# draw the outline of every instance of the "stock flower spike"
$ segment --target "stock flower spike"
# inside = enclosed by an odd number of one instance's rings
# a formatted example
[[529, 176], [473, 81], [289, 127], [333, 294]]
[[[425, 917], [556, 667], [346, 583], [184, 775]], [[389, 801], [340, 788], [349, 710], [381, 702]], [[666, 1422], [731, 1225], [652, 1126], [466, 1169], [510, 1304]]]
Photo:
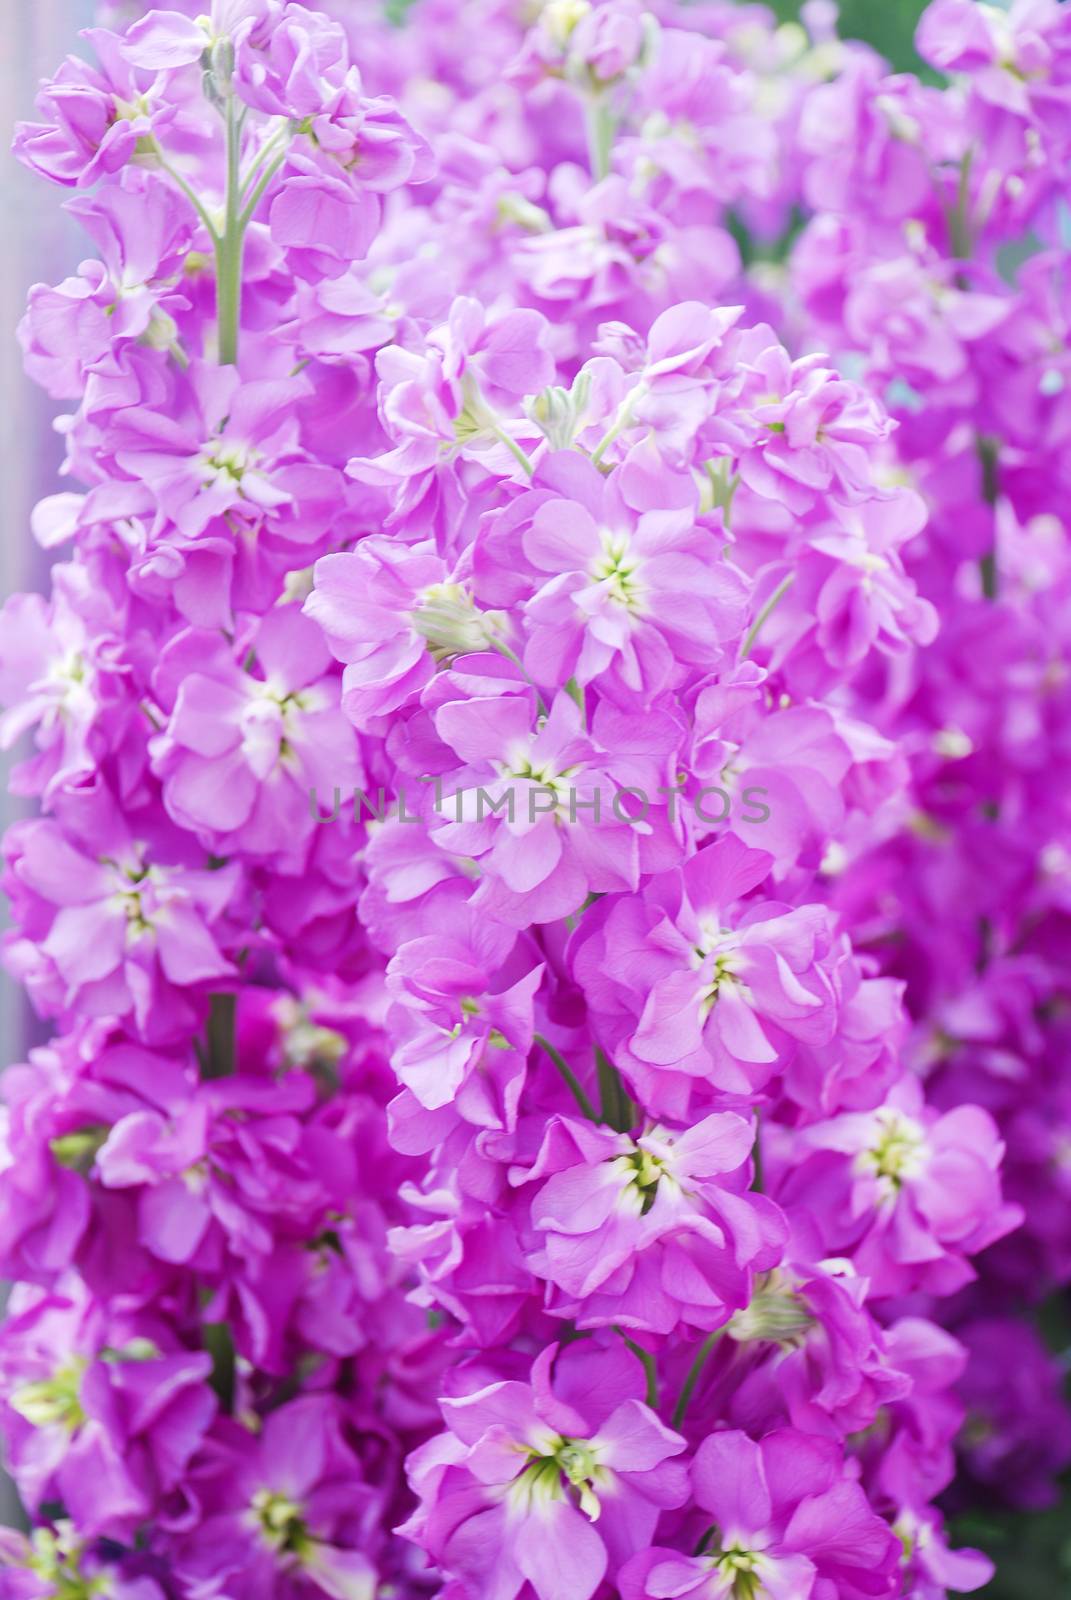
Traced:
[[33, 285], [19, 333], [29, 376], [63, 407], [66, 481], [34, 511], [33, 535], [54, 557], [49, 596], [14, 595], [0, 611], [0, 747], [16, 752], [12, 790], [37, 806], [4, 839], [5, 962], [53, 1033], [0, 1083], [0, 1273], [14, 1284], [0, 1336], [0, 1423], [30, 1530], [0, 1535], [0, 1600], [933, 1600], [984, 1586], [992, 1567], [945, 1519], [968, 1507], [1053, 1505], [1071, 1458], [1071, 1418], [1049, 1334], [1071, 1285], [1071, 739], [1067, 186], [1071, 170], [1071, 6], [932, 0], [917, 30], [925, 82], [837, 35], [835, 7], [813, 0], [784, 28], [763, 6], [630, 0], [200, 1], [110, 0], [14, 138], [18, 159], [61, 189], [92, 254], [59, 283]]

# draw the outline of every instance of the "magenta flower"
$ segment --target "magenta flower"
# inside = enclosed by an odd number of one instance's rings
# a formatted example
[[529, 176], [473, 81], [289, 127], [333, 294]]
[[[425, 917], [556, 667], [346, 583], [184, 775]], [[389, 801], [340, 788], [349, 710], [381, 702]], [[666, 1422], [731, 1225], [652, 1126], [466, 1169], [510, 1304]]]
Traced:
[[349, 472], [364, 482], [388, 486], [422, 476], [457, 452], [495, 450], [509, 459], [501, 442], [500, 408], [515, 407], [521, 398], [541, 390], [553, 376], [548, 324], [538, 312], [524, 309], [490, 317], [471, 297], [454, 301], [446, 324], [429, 331], [423, 353], [388, 344], [375, 360], [379, 383], [379, 408], [383, 426], [396, 448], [374, 458], [354, 457]]
[[85, 36], [96, 51], [101, 66], [94, 68], [78, 57], [69, 57], [38, 97], [37, 108], [46, 121], [20, 124], [16, 132], [15, 153], [24, 164], [57, 184], [86, 189], [104, 177], [116, 174], [132, 162], [142, 141], [149, 141], [175, 119], [178, 108], [165, 98], [151, 73], [132, 67], [125, 56], [121, 37], [102, 28], [87, 30]]
[[1002, 1200], [999, 1172], [1002, 1148], [991, 1118], [980, 1107], [965, 1105], [943, 1115], [924, 1107], [919, 1085], [907, 1079], [891, 1092], [885, 1104], [872, 1112], [847, 1113], [799, 1132], [796, 1164], [774, 1191], [788, 1205], [805, 1189], [815, 1200], [824, 1244], [831, 1253], [851, 1253], [857, 1269], [869, 1279], [875, 1295], [901, 1294], [920, 1287], [947, 1295], [975, 1277], [967, 1259], [1017, 1226], [1022, 1216], [1019, 1208]]
[[588, 895], [634, 888], [641, 872], [672, 852], [664, 810], [648, 819], [648, 797], [656, 794], [665, 767], [665, 742], [671, 730], [656, 721], [649, 738], [640, 737], [608, 707], [601, 708], [588, 736], [575, 700], [568, 692], [558, 692], [547, 715], [533, 707], [531, 693], [516, 679], [468, 676], [461, 671], [440, 676], [429, 697], [436, 732], [460, 768], [445, 771], [435, 791], [431, 831], [441, 849], [480, 861], [487, 878], [487, 899], [498, 918], [514, 926], [554, 920], [579, 909]]
[[210, 987], [232, 980], [236, 970], [214, 937], [239, 882], [237, 867], [206, 868], [202, 851], [194, 854], [171, 836], [172, 860], [155, 858], [107, 805], [81, 821], [95, 830], [92, 845], [80, 831], [68, 833], [54, 820], [29, 821], [8, 835], [8, 881], [21, 929], [8, 937], [6, 958], [10, 968], [19, 973], [43, 1011], [65, 1016], [75, 1008], [87, 1016], [127, 1016], [147, 1040], [174, 1039], [188, 1028], [197, 1012], [189, 991], [206, 995]]
[[430, 544], [406, 545], [375, 535], [362, 541], [355, 551], [324, 556], [315, 566], [315, 586], [303, 609], [319, 624], [336, 659], [344, 662], [342, 706], [356, 726], [374, 731], [383, 724], [383, 719], [413, 701], [440, 663], [488, 647], [505, 628], [505, 614], [477, 607], [461, 573], [452, 574]]
[[756, 1279], [747, 1307], [735, 1314], [727, 1329], [732, 1339], [763, 1359], [743, 1376], [728, 1405], [732, 1419], [754, 1433], [788, 1423], [806, 1433], [839, 1437], [863, 1432], [913, 1390], [912, 1378], [899, 1367], [895, 1342], [887, 1338], [865, 1306], [870, 1284], [862, 1278], [828, 1268], [781, 1264], [769, 1277]]
[[293, 505], [303, 466], [295, 405], [308, 390], [300, 379], [263, 380], [242, 386], [233, 368], [191, 365], [181, 402], [167, 416], [149, 406], [135, 404], [121, 411], [110, 434], [116, 464], [124, 474], [144, 481], [151, 490], [159, 517], [174, 523], [180, 533], [191, 536], [203, 534], [213, 520], [228, 516], [253, 527], [265, 519], [281, 518]]
[[541, 481], [566, 493], [542, 501], [524, 538], [524, 554], [535, 571], [534, 592], [523, 608], [529, 628], [525, 662], [537, 682], [560, 684], [574, 677], [582, 683], [605, 681], [609, 691], [625, 703], [648, 701], [685, 671], [715, 666], [722, 655], [720, 643], [736, 637], [743, 620], [743, 586], [738, 572], [716, 560], [713, 537], [695, 527], [695, 499], [691, 486], [646, 474], [641, 459], [630, 457], [629, 463], [605, 481], [581, 461], [564, 460], [542, 469]]
[[763, 6], [462, 0], [324, 0], [100, 0], [95, 65], [66, 61], [15, 138], [20, 160], [70, 192], [93, 259], [31, 293], [20, 335], [29, 373], [61, 407], [62, 480], [23, 523], [59, 564], [0, 619], [0, 746], [15, 754], [12, 793], [36, 806], [5, 838], [6, 964], [57, 1035], [4, 1074], [0, 1120], [0, 1276], [14, 1283], [0, 1342], [0, 1421], [33, 1534], [0, 1536], [0, 1596], [178, 1600], [933, 1600], [986, 1582], [986, 1558], [950, 1546], [943, 1513], [1051, 1500], [1070, 1448], [1058, 1366], [1038, 1339], [1036, 1302], [1066, 1290], [1071, 1127], [1068, 782], [1071, 772], [1071, 316], [1067, 291], [1071, 9], [1055, 0], [929, 4], [918, 25], [927, 82], [839, 35], [829, 0], [778, 27]]
[[546, 1179], [531, 1201], [531, 1219], [539, 1245], [528, 1258], [533, 1271], [550, 1285], [547, 1308], [586, 1327], [615, 1324], [665, 1335], [682, 1324], [709, 1330], [724, 1324], [733, 1310], [748, 1304], [752, 1272], [770, 1267], [779, 1259], [785, 1236], [781, 1213], [761, 1196], [744, 1193], [753, 1129], [734, 1113], [713, 1114], [678, 1136], [656, 1127], [633, 1138], [562, 1119], [551, 1123], [535, 1166], [522, 1176], [527, 1184]]
[[298, 120], [318, 113], [326, 96], [344, 75], [350, 58], [344, 29], [318, 11], [287, 0], [264, 0], [259, 4], [242, 8], [247, 14], [236, 19], [236, 83], [245, 102], [268, 114]]
[[821, 962], [832, 944], [828, 913], [820, 906], [789, 907], [775, 902], [737, 902], [766, 879], [772, 858], [728, 836], [699, 852], [680, 869], [647, 886], [642, 895], [610, 904], [605, 916], [585, 919], [576, 936], [575, 967], [614, 1059], [622, 1066], [646, 1103], [669, 1107], [686, 1103], [690, 1079], [707, 1079], [725, 1094], [746, 1096], [766, 1083], [796, 1038], [820, 1045], [831, 1037], [836, 1027], [836, 995]]
[[531, 965], [531, 955], [503, 928], [474, 919], [466, 937], [452, 913], [442, 918], [440, 927], [402, 945], [387, 967], [386, 988], [396, 1002], [388, 1015], [397, 1041], [391, 1060], [397, 1077], [429, 1111], [454, 1103], [460, 1114], [477, 1123], [512, 1120], [490, 1083], [509, 1079], [508, 1099], [514, 1110], [534, 1032], [533, 999], [543, 974], [542, 964]]
[[987, 1316], [966, 1324], [960, 1331], [969, 1357], [957, 1390], [967, 1415], [957, 1445], [969, 1474], [983, 1485], [1006, 1485], [1004, 1492], [1013, 1505], [1037, 1509], [1054, 1504], [1058, 1494], [1056, 1478], [1071, 1462], [1071, 1412], [1063, 1392], [1062, 1371], [1044, 1347], [1037, 1334], [1025, 1324], [999, 1316]]
[[691, 1600], [725, 1600], [747, 1593], [766, 1593], [780, 1600], [808, 1600], [812, 1595], [852, 1600], [898, 1593], [901, 1546], [891, 1529], [873, 1512], [859, 1486], [848, 1476], [838, 1445], [790, 1430], [771, 1433], [757, 1443], [743, 1433], [729, 1431], [712, 1434], [701, 1444], [691, 1467], [695, 1500], [714, 1522], [703, 1534], [700, 1554], [679, 1554], [669, 1549], [653, 1548], [636, 1557], [621, 1576], [624, 1600], [658, 1600], [686, 1596]]
[[83, 263], [78, 274], [53, 288], [37, 284], [30, 293], [28, 310], [19, 330], [27, 370], [54, 398], [80, 398], [87, 372], [113, 363], [128, 341], [141, 340], [165, 349], [177, 334], [175, 315], [190, 304], [174, 284], [191, 246], [191, 208], [167, 183], [152, 175], [127, 169], [121, 185], [70, 202], [68, 207], [91, 235], [102, 259]]
[[151, 744], [152, 763], [163, 784], [164, 805], [176, 823], [196, 834], [214, 854], [227, 856], [240, 849], [251, 857], [268, 856], [300, 872], [316, 822], [310, 795], [328, 810], [335, 789], [349, 796], [362, 778], [359, 756], [346, 720], [338, 710], [338, 682], [329, 672], [329, 659], [321, 635], [294, 607], [273, 610], [237, 653], [256, 665], [247, 671], [224, 642], [195, 631], [180, 633], [167, 648], [153, 680], [158, 698], [171, 711], [165, 731]]
[[196, 1527], [170, 1541], [170, 1564], [180, 1580], [194, 1591], [224, 1581], [236, 1600], [256, 1600], [265, 1593], [315, 1593], [342, 1600], [373, 1594], [378, 1581], [376, 1565], [359, 1543], [362, 1515], [367, 1519], [376, 1499], [371, 1485], [360, 1485], [360, 1466], [344, 1439], [338, 1407], [329, 1397], [307, 1396], [278, 1409], [268, 1418], [259, 1437], [252, 1439], [236, 1422], [229, 1422], [207, 1445], [191, 1469], [202, 1500], [203, 1516]]
[[650, 1538], [662, 1507], [680, 1506], [687, 1493], [684, 1469], [672, 1459], [684, 1449], [684, 1442], [628, 1391], [640, 1378], [638, 1363], [620, 1403], [608, 1406], [602, 1395], [588, 1388], [586, 1405], [581, 1380], [587, 1364], [551, 1345], [535, 1360], [530, 1382], [498, 1381], [440, 1402], [448, 1431], [420, 1448], [410, 1460], [411, 1482], [422, 1503], [405, 1528], [449, 1575], [456, 1575], [477, 1593], [491, 1593], [484, 1576], [495, 1569], [495, 1594], [511, 1600], [528, 1584], [541, 1600], [590, 1600], [605, 1576]]
[[118, 1314], [110, 1318], [82, 1293], [78, 1299], [32, 1290], [17, 1304], [0, 1340], [0, 1393], [12, 1472], [28, 1505], [36, 1511], [44, 1501], [60, 1500], [85, 1537], [105, 1534], [124, 1542], [180, 1482], [218, 1407], [208, 1381], [212, 1361], [206, 1353], [162, 1348], [157, 1341], [164, 1325], [147, 1315]]
[[807, 513], [826, 495], [848, 504], [871, 497], [868, 451], [888, 435], [890, 425], [866, 393], [820, 365], [820, 357], [806, 357], [792, 364], [781, 348], [773, 345], [759, 355], [753, 370], [754, 414], [763, 431], [753, 447], [742, 454], [739, 471], [744, 482], [755, 493], [782, 503], [796, 515]]

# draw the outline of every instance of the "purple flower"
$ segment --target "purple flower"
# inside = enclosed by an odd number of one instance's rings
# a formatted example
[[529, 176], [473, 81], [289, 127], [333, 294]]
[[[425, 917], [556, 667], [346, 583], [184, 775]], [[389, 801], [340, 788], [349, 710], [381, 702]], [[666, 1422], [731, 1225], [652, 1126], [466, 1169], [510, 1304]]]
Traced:
[[735, 637], [743, 621], [743, 585], [736, 570], [715, 560], [712, 536], [695, 527], [695, 497], [691, 485], [648, 474], [638, 452], [615, 474], [603, 481], [592, 467], [566, 457], [543, 466], [540, 483], [564, 492], [541, 502], [522, 541], [524, 554], [533, 569], [533, 592], [523, 608], [529, 631], [525, 659], [529, 671], [538, 682], [605, 682], [610, 693], [624, 704], [649, 701], [684, 671], [714, 667], [722, 655], [721, 642]]
[[624, 1398], [608, 1405], [605, 1385], [583, 1391], [588, 1363], [550, 1345], [534, 1362], [530, 1382], [499, 1380], [440, 1402], [448, 1431], [423, 1445], [410, 1460], [411, 1482], [421, 1504], [404, 1531], [424, 1547], [445, 1572], [473, 1584], [475, 1593], [492, 1593], [485, 1583], [492, 1568], [496, 1574], [494, 1592], [510, 1600], [528, 1583], [541, 1600], [590, 1600], [605, 1576], [649, 1539], [661, 1508], [681, 1505], [687, 1493], [684, 1469], [674, 1459], [685, 1443], [632, 1394], [640, 1376], [637, 1363], [620, 1373]]
[[538, 1245], [528, 1258], [533, 1271], [550, 1285], [547, 1308], [583, 1327], [617, 1325], [666, 1335], [681, 1324], [709, 1330], [724, 1325], [732, 1311], [748, 1303], [753, 1273], [776, 1263], [784, 1242], [784, 1224], [778, 1210], [762, 1197], [744, 1193], [753, 1130], [734, 1113], [713, 1114], [677, 1136], [655, 1126], [633, 1138], [565, 1119], [551, 1123], [535, 1166], [512, 1181], [543, 1182], [531, 1201], [531, 1219]]
[[642, 895], [610, 904], [605, 915], [584, 920], [575, 939], [575, 968], [612, 1053], [646, 1103], [671, 1109], [686, 1104], [691, 1080], [709, 1080], [727, 1095], [746, 1096], [767, 1082], [795, 1038], [821, 1045], [836, 1028], [836, 996], [822, 963], [832, 941], [828, 913], [818, 905], [793, 908], [774, 902], [750, 901], [732, 908], [767, 877], [772, 858], [729, 837], [704, 848], [680, 869], [648, 884]]
[[690, 1600], [725, 1600], [750, 1591], [792, 1600], [822, 1595], [848, 1600], [898, 1593], [901, 1546], [890, 1528], [874, 1513], [861, 1489], [848, 1474], [837, 1444], [787, 1429], [767, 1434], [759, 1443], [735, 1430], [711, 1434], [699, 1447], [691, 1469], [695, 1501], [714, 1522], [704, 1530], [698, 1555], [654, 1547], [637, 1556], [621, 1577], [624, 1600], [667, 1600], [671, 1596], [688, 1596]]
[[46, 121], [20, 124], [16, 132], [14, 152], [27, 167], [66, 187], [89, 188], [101, 178], [118, 173], [175, 118], [177, 107], [165, 99], [151, 74], [131, 66], [124, 54], [121, 37], [99, 27], [83, 34], [95, 50], [101, 65], [96, 69], [77, 57], [69, 57], [38, 97], [37, 108]]
[[362, 777], [360, 759], [348, 724], [338, 709], [338, 686], [320, 633], [292, 606], [271, 611], [237, 652], [216, 637], [189, 630], [172, 639], [153, 678], [158, 699], [171, 710], [165, 731], [151, 743], [152, 763], [163, 784], [164, 804], [175, 822], [199, 836], [213, 853], [226, 856], [238, 848], [251, 857], [262, 855], [300, 871], [316, 824], [311, 796], [327, 809], [333, 792], [351, 793]]
[[977, 1106], [964, 1105], [942, 1116], [923, 1106], [921, 1087], [909, 1078], [895, 1088], [884, 1105], [871, 1112], [849, 1113], [803, 1130], [798, 1136], [797, 1163], [775, 1190], [782, 1203], [791, 1204], [804, 1192], [809, 1193], [827, 1250], [851, 1254], [858, 1270], [869, 1278], [875, 1295], [901, 1294], [920, 1287], [947, 1295], [975, 1277], [967, 1259], [1017, 1226], [1022, 1216], [1018, 1207], [1002, 1201], [999, 1172], [1002, 1148], [990, 1116]]
[[259, 1436], [252, 1436], [235, 1421], [219, 1428], [191, 1469], [203, 1506], [197, 1526], [171, 1541], [170, 1565], [182, 1583], [202, 1592], [223, 1582], [236, 1600], [256, 1600], [267, 1591], [285, 1594], [318, 1593], [339, 1600], [361, 1600], [374, 1594], [378, 1582], [377, 1565], [361, 1546], [362, 1524], [373, 1516], [377, 1497], [374, 1487], [360, 1483], [360, 1468], [344, 1438], [338, 1406], [329, 1397], [312, 1395], [291, 1402], [269, 1415]]
[[384, 718], [413, 702], [439, 664], [490, 646], [506, 626], [502, 612], [481, 610], [474, 601], [462, 573], [453, 574], [429, 543], [408, 546], [374, 534], [362, 541], [355, 551], [322, 556], [315, 569], [315, 587], [305, 603], [305, 612], [319, 624], [335, 657], [344, 663], [342, 706], [356, 726], [374, 731], [386, 725]]
[[8, 937], [6, 960], [18, 972], [43, 1010], [63, 1016], [76, 1009], [89, 1016], [129, 1016], [147, 1040], [174, 1038], [187, 1029], [196, 1013], [189, 994], [234, 979], [235, 968], [214, 937], [237, 886], [239, 874], [234, 866], [208, 870], [202, 852], [191, 853], [183, 842], [165, 833], [164, 860], [154, 858], [108, 802], [77, 822], [77, 830], [68, 834], [56, 820], [30, 820], [8, 835], [8, 883], [21, 929]]
[[180, 1482], [215, 1413], [217, 1400], [208, 1384], [212, 1359], [205, 1353], [162, 1349], [152, 1318], [118, 1314], [112, 1321], [82, 1293], [77, 1300], [33, 1290], [15, 1305], [0, 1340], [0, 1386], [11, 1469], [26, 1503], [35, 1511], [45, 1502], [59, 1499], [85, 1537], [105, 1533], [124, 1542]]

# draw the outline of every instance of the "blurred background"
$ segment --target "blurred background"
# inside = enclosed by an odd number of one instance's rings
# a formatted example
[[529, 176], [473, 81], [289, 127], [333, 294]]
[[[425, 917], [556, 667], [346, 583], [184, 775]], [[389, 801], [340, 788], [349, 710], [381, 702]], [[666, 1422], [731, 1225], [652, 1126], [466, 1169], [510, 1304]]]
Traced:
[[[82, 255], [78, 232], [63, 215], [58, 194], [30, 177], [9, 156], [5, 134], [0, 155], [0, 198], [6, 231], [0, 258], [0, 475], [4, 496], [4, 521], [0, 544], [0, 597], [19, 589], [43, 587], [45, 560], [29, 538], [29, 510], [39, 497], [54, 490], [63, 450], [52, 426], [52, 404], [24, 379], [13, 330], [22, 314], [27, 286], [43, 278], [56, 281], [74, 269]], [[1035, 1516], [978, 1510], [955, 1519], [954, 1541], [984, 1547], [998, 1564], [998, 1577], [985, 1592], [989, 1600], [1071, 1600], [1071, 1489], [1068, 1485], [1061, 1506]], [[15, 120], [30, 114], [37, 81], [76, 45], [78, 31], [92, 22], [95, 0], [0, 0], [0, 121], [8, 131]], [[912, 40], [924, 0], [841, 0], [841, 34], [870, 42], [898, 71], [922, 71]], [[0, 1064], [16, 1059], [35, 1028], [13, 986], [0, 972]], [[1048, 1308], [1052, 1348], [1071, 1350], [1071, 1324], [1063, 1307]], [[18, 810], [6, 791], [10, 761], [0, 753], [0, 830], [12, 821]], [[0, 1525], [17, 1523], [19, 1513], [7, 1486], [0, 1481]], [[781, 20], [796, 20], [802, 7], [794, 0], [766, 0]]]
[[[914, 33], [919, 17], [925, 6], [925, 0], [841, 0], [839, 7], [839, 31], [842, 36], [866, 40], [885, 57], [896, 70], [923, 73], [922, 64], [914, 50]], [[763, 0], [783, 20], [795, 20], [799, 15], [802, 6], [794, 0]]]
[[[11, 125], [31, 113], [37, 84], [75, 44], [78, 31], [92, 20], [93, 0], [0, 0], [0, 125], [0, 211], [5, 233], [0, 250], [0, 483], [3, 495], [3, 520], [0, 529], [0, 600], [16, 590], [42, 588], [46, 562], [29, 535], [29, 512], [36, 500], [54, 490], [63, 449], [52, 427], [53, 403], [24, 379], [14, 330], [21, 317], [29, 284], [46, 277], [53, 282], [71, 271], [81, 257], [79, 233], [57, 204], [57, 197], [14, 162], [9, 151]], [[7, 975], [0, 970], [0, 1068], [20, 1056], [33, 1025], [23, 999]], [[17, 816], [17, 807], [7, 790], [12, 757], [0, 751], [0, 833]], [[0, 1472], [0, 1525], [18, 1525], [22, 1519], [11, 1486]], [[7, 907], [0, 896], [0, 929], [4, 924]]]
[[[23, 313], [28, 285], [43, 279], [55, 282], [72, 271], [85, 253], [80, 232], [61, 209], [60, 195], [32, 177], [10, 155], [10, 130], [15, 121], [32, 114], [37, 83], [76, 45], [78, 31], [92, 22], [94, 0], [0, 0], [0, 160], [0, 206], [4, 235], [0, 256], [0, 478], [3, 489], [3, 522], [0, 537], [0, 598], [20, 589], [40, 588], [47, 563], [29, 535], [29, 513], [35, 501], [57, 488], [56, 475], [62, 459], [62, 445], [52, 426], [55, 404], [24, 378], [14, 330]], [[12, 1061], [20, 1047], [29, 1022], [19, 993], [0, 970], [0, 1064]], [[7, 790], [11, 758], [0, 752], [0, 832], [13, 820], [17, 809]], [[0, 899], [0, 927], [6, 912]]]

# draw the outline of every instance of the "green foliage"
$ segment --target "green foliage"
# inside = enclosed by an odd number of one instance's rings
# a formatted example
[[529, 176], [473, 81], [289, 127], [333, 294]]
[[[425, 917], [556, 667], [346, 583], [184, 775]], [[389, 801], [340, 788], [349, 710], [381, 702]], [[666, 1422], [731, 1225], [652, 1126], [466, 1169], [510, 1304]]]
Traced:
[[1059, 1505], [1044, 1513], [974, 1512], [958, 1518], [953, 1528], [954, 1542], [985, 1550], [998, 1569], [992, 1583], [983, 1592], [986, 1600], [1066, 1600], [1071, 1591], [1071, 1490], [1068, 1486]]
[[[920, 71], [922, 65], [915, 51], [913, 41], [916, 26], [926, 0], [841, 0], [839, 30], [842, 36], [865, 40], [877, 50], [899, 71]], [[772, 7], [783, 21], [798, 18], [800, 7], [796, 0], [772, 0]]]

